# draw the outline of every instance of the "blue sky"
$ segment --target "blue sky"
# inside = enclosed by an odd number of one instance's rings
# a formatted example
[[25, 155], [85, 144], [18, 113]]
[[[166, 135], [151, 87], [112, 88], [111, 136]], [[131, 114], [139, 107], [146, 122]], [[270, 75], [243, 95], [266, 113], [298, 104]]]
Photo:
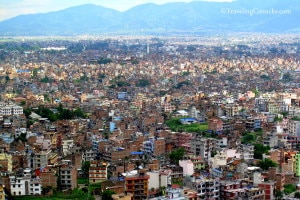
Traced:
[[[70, 7], [89, 3], [115, 9], [120, 11], [124, 11], [139, 4], [150, 3], [162, 4], [170, 2], [190, 2], [193, 0], [0, 0], [0, 21], [14, 17], [23, 14], [43, 13], [60, 10]], [[231, 0], [205, 0], [208, 1], [233, 1]]]

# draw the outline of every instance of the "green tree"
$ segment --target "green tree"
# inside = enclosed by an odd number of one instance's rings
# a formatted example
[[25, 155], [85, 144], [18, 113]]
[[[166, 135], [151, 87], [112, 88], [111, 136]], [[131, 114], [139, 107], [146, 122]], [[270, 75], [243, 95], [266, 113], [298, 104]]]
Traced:
[[242, 138], [242, 140], [241, 140], [243, 144], [247, 144], [252, 143], [256, 140], [256, 135], [252, 133], [246, 133]]
[[112, 60], [107, 58], [101, 58], [97, 61], [99, 65], [100, 64], [108, 64], [112, 62]]
[[267, 153], [270, 149], [270, 147], [268, 146], [264, 146], [264, 145], [259, 143], [255, 143], [254, 146], [254, 158], [257, 159], [262, 159], [262, 155], [265, 153]]
[[268, 170], [270, 166], [271, 167], [277, 167], [277, 163], [276, 163], [270, 159], [266, 158], [258, 162], [258, 166], [262, 169], [264, 170]]
[[115, 191], [109, 190], [105, 190], [104, 192], [103, 190], [102, 196], [102, 200], [113, 200], [112, 197], [113, 194], [116, 194]]
[[30, 108], [24, 108], [23, 111], [24, 115], [25, 113], [26, 118], [30, 118], [28, 117], [30, 116], [32, 112]]
[[276, 200], [281, 200], [283, 197], [283, 192], [279, 190], [277, 190], [275, 191], [275, 195], [274, 195]]
[[284, 187], [284, 194], [290, 194], [296, 191], [297, 190], [296, 185], [292, 184], [285, 184]]
[[82, 172], [84, 177], [88, 177], [89, 175], [90, 162], [88, 161], [86, 161], [82, 163]]
[[182, 147], [177, 149], [176, 149], [172, 151], [169, 155], [169, 157], [171, 161], [171, 163], [176, 164], [180, 163], [179, 162], [179, 159], [180, 161], [183, 157], [185, 153], [184, 147], [183, 149]]
[[145, 87], [149, 85], [150, 85], [150, 81], [148, 79], [142, 78], [143, 79], [139, 79], [137, 82], [137, 86], [140, 87]]

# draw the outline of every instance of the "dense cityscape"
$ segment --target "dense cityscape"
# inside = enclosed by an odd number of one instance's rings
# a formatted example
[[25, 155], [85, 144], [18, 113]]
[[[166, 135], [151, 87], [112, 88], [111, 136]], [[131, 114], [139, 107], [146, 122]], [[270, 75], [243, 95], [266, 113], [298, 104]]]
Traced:
[[1, 174], [0, 199], [99, 199], [140, 200], [144, 199], [161, 200], [173, 199], [180, 200], [227, 200], [232, 199], [247, 200], [300, 199], [300, 193], [300, 81], [300, 36], [291, 34], [254, 34], [243, 33], [197, 36], [133, 36], [27, 37], [0, 37], [0, 168]]

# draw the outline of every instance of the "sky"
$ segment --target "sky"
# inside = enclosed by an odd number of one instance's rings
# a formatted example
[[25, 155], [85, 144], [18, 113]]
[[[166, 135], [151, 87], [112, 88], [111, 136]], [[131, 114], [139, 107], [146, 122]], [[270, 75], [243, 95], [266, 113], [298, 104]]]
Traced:
[[[90, 3], [93, 4], [115, 9], [120, 11], [124, 11], [129, 9], [134, 6], [147, 3], [164, 4], [170, 2], [190, 2], [193, 0], [0, 0], [0, 21], [2, 21], [19, 15], [26, 14], [45, 13], [53, 11], [56, 11], [71, 7]], [[231, 0], [204, 0], [207, 1], [233, 1]]]

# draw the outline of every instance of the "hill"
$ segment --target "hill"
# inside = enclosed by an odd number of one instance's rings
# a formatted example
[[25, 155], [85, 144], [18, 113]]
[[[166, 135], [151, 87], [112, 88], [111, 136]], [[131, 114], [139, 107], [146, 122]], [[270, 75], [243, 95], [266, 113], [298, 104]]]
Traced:
[[112, 9], [90, 4], [68, 8], [63, 10], [41, 14], [22, 15], [0, 22], [0, 35], [5, 36], [14, 36], [21, 35], [25, 36], [56, 35], [70, 35], [120, 33], [146, 34], [193, 33], [229, 31], [238, 32], [290, 33], [300, 32], [300, 24], [298, 20], [300, 17], [300, 4], [295, 0], [288, 0], [284, 1], [276, 0], [250, 0], [237, 0], [232, 2], [217, 2], [195, 1], [188, 3], [177, 2], [160, 5], [152, 4], [145, 4], [134, 7], [124, 12], [120, 12]]

